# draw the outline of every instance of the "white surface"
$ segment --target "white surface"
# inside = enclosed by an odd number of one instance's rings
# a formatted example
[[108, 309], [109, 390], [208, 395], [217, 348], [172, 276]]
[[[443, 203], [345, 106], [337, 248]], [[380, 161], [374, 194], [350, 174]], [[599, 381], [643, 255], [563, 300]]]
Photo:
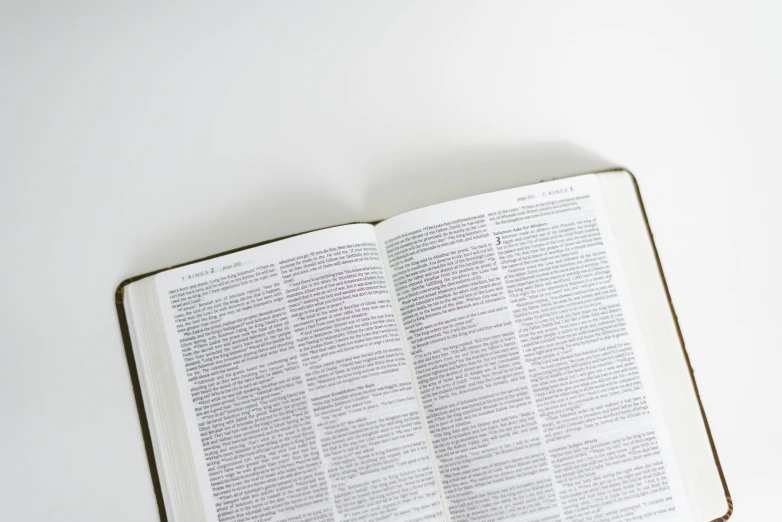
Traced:
[[543, 178], [621, 164], [636, 174], [735, 505], [735, 522], [773, 519], [782, 482], [782, 379], [780, 208], [782, 161], [782, 3], [772, 2], [539, 2], [533, 3], [323, 2], [188, 8], [137, 4], [76, 7], [70, 3], [3, 2], [0, 6], [0, 241], [3, 287], [0, 297], [0, 500], [4, 521], [147, 521], [157, 516], [113, 302], [114, 287], [128, 276], [283, 234], [354, 220], [377, 218], [424, 204]]

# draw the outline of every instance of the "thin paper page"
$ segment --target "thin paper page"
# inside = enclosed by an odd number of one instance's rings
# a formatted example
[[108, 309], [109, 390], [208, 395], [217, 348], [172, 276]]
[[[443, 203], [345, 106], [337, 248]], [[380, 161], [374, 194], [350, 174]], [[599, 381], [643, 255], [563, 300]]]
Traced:
[[620, 520], [689, 521], [690, 516], [635, 319], [595, 176], [580, 177], [472, 197], [407, 213], [378, 224], [377, 231], [386, 259], [408, 349], [414, 363], [416, 381], [450, 517], [454, 522], [519, 520], [541, 522]]
[[418, 409], [372, 225], [350, 225], [303, 235], [163, 273], [156, 281], [193, 447], [202, 491], [213, 521], [270, 520], [277, 522], [314, 522], [403, 520], [407, 521], [442, 520], [441, 508]]

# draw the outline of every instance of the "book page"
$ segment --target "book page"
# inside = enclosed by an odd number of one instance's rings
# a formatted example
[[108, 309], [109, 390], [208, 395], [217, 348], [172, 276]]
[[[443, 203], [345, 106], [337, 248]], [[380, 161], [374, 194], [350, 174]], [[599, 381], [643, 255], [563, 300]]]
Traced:
[[349, 225], [306, 234], [161, 273], [155, 279], [208, 519], [217, 521], [263, 520], [279, 522], [400, 521], [442, 520], [442, 512], [422, 425], [373, 227], [369, 225]]
[[424, 412], [425, 427], [436, 457], [435, 466], [446, 501], [447, 514], [453, 522], [522, 520], [538, 522], [648, 520], [684, 521], [691, 519], [666, 427], [605, 211], [596, 176], [589, 175], [478, 196], [421, 209], [382, 222], [377, 228], [415, 375], [414, 380]]

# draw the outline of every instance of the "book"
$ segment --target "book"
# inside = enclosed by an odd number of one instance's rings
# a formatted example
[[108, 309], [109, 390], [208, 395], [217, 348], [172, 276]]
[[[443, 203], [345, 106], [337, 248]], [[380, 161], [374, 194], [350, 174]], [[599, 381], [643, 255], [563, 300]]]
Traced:
[[725, 521], [733, 511], [731, 500], [708, 427], [634, 178], [624, 169], [581, 175], [455, 200], [407, 212], [376, 223], [355, 223], [295, 235], [132, 278], [117, 288], [116, 301], [162, 519], [174, 522], [500, 521], [549, 522], [592, 521]]

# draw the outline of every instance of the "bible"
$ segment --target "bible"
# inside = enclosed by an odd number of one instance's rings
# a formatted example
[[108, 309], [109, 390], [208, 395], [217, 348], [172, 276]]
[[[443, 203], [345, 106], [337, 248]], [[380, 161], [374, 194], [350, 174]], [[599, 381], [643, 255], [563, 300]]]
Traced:
[[117, 288], [116, 301], [161, 518], [173, 522], [232, 522], [445, 521], [460, 522], [691, 521], [727, 520], [733, 508], [708, 427], [634, 179], [628, 171], [614, 170], [575, 176], [446, 202], [401, 214], [376, 223], [354, 223], [278, 239], [126, 280]]

